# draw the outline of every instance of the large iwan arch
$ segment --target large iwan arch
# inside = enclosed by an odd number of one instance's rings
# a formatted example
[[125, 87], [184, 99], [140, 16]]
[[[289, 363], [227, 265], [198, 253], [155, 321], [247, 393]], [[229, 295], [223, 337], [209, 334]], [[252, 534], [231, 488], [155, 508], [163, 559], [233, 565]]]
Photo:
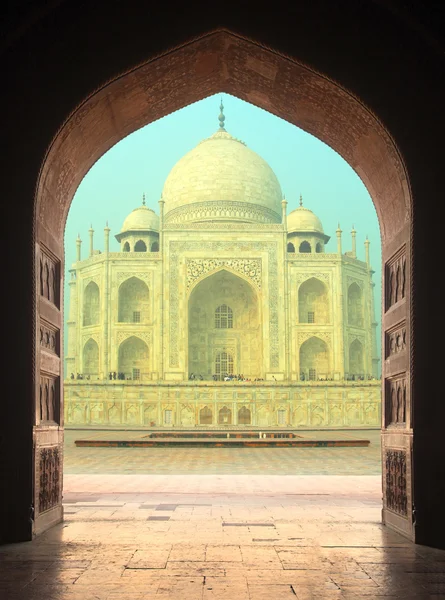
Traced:
[[[150, 61], [93, 92], [99, 81], [91, 81], [80, 91], [87, 97], [60, 127], [60, 120], [47, 125], [54, 134], [40, 173], [35, 208], [35, 253], [59, 269], [63, 261], [63, 228], [71, 200], [83, 176], [99, 157], [115, 143], [136, 129], [206, 95], [222, 91], [233, 94], [266, 109], [313, 134], [338, 151], [360, 175], [372, 196], [380, 221], [386, 282], [405, 263], [406, 283], [403, 296], [393, 297], [385, 293], [386, 302], [383, 317], [383, 332], [402, 322], [406, 325], [407, 345], [405, 355], [397, 357], [397, 369], [406, 375], [406, 425], [395, 433], [390, 411], [386, 413], [383, 437], [384, 475], [393, 468], [392, 455], [407, 468], [406, 482], [395, 490], [384, 486], [384, 521], [414, 539], [438, 539], [430, 520], [418, 506], [426, 507], [430, 498], [435, 510], [439, 505], [433, 494], [434, 485], [417, 468], [416, 475], [419, 487], [415, 488], [411, 460], [426, 460], [431, 445], [422, 434], [427, 424], [434, 421], [434, 407], [429, 403], [416, 410], [418, 443], [412, 446], [413, 426], [411, 418], [417, 399], [412, 397], [414, 333], [423, 334], [412, 329], [411, 279], [412, 204], [407, 173], [396, 144], [377, 118], [359, 100], [326, 77], [290, 58], [226, 31], [217, 31]], [[60, 494], [49, 509], [42, 512], [36, 495], [33, 522], [27, 519], [33, 481], [40, 481], [38, 466], [32, 471], [29, 467], [20, 486], [21, 494], [30, 496], [15, 509], [10, 523], [17, 523], [15, 539], [26, 539], [61, 519]], [[53, 306], [47, 310], [37, 289], [33, 302], [36, 327], [46, 320], [60, 331], [63, 320], [62, 308], [56, 294], [46, 299]], [[37, 456], [41, 450], [42, 429], [38, 418], [24, 407], [14, 421], [20, 423], [20, 416], [33, 425]], [[26, 357], [35, 381], [41, 380], [41, 348], [33, 345], [33, 354]], [[62, 422], [56, 422], [47, 439], [54, 457], [62, 443]], [[393, 357], [387, 356], [383, 377], [391, 382], [396, 373]], [[407, 508], [400, 512], [392, 502], [395, 493], [404, 497]], [[413, 525], [413, 489], [417, 490], [417, 527]], [[24, 428], [19, 438], [32, 451]], [[61, 365], [51, 376], [59, 381], [62, 369]], [[38, 400], [33, 392], [33, 405]], [[33, 272], [36, 281], [40, 273]]]

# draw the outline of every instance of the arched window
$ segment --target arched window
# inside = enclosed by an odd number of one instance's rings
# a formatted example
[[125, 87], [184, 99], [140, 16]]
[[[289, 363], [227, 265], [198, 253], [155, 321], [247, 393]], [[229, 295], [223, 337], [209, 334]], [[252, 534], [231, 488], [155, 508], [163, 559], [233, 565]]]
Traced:
[[309, 243], [310, 242], [304, 241], [300, 244], [299, 248], [299, 252], [302, 253], [311, 253], [311, 247]]
[[230, 353], [225, 352], [221, 352], [216, 355], [215, 368], [215, 373], [218, 379], [223, 379], [224, 376], [233, 374], [234, 370], [234, 366], [233, 357]]
[[201, 425], [211, 425], [212, 423], [212, 411], [209, 407], [205, 406], [207, 407], [202, 408], [199, 413], [199, 420]]
[[223, 408], [219, 410], [218, 419], [218, 424], [224, 424], [228, 425], [232, 423], [232, 412], [228, 407], [224, 406]]
[[316, 245], [316, 253], [321, 253], [323, 249], [322, 245], [319, 241]]
[[130, 246], [128, 241], [126, 242], [125, 243], [123, 247], [123, 252], [129, 252], [130, 250]]
[[147, 251], [147, 247], [144, 241], [140, 240], [138, 240], [135, 245], [134, 250], [136, 252], [145, 252]]
[[295, 248], [293, 243], [289, 242], [287, 245], [287, 252], [295, 253]]
[[220, 329], [226, 329], [233, 328], [233, 312], [231, 308], [225, 304], [223, 304], [216, 309], [215, 314], [215, 328]]
[[156, 240], [156, 242], [153, 242], [151, 246], [151, 252], [159, 252], [159, 244]]
[[238, 412], [238, 424], [243, 425], [250, 425], [251, 423], [251, 413], [250, 409], [246, 407], [242, 407]]

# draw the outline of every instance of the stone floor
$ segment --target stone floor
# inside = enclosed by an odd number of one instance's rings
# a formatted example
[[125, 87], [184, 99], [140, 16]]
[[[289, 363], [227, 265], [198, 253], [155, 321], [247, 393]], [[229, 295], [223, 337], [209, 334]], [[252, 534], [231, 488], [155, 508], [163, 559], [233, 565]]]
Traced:
[[[0, 547], [0, 600], [145, 600], [162, 598], [192, 600], [334, 599], [445, 598], [445, 552], [412, 544], [380, 525], [381, 492], [379, 475], [348, 474], [347, 463], [352, 461], [358, 448], [338, 448], [336, 475], [292, 475], [270, 474], [276, 459], [270, 459], [263, 471], [258, 466], [261, 462], [245, 456], [242, 449], [214, 466], [209, 460], [206, 473], [184, 472], [165, 473], [162, 455], [150, 462], [149, 472], [141, 473], [141, 459], [129, 449], [122, 449], [121, 461], [129, 472], [120, 475], [114, 466], [111, 472], [72, 469], [75, 464], [97, 465], [97, 460], [84, 454], [68, 458], [64, 482], [65, 521], [30, 543]], [[230, 474], [228, 465], [244, 461], [248, 473]], [[302, 459], [288, 456], [288, 468]], [[153, 466], [158, 460], [163, 466], [160, 473]], [[336, 463], [330, 454], [324, 454], [325, 460]], [[130, 466], [133, 461], [138, 464], [132, 474]], [[318, 452], [332, 449], [312, 449]], [[197, 457], [199, 465], [205, 459]]]

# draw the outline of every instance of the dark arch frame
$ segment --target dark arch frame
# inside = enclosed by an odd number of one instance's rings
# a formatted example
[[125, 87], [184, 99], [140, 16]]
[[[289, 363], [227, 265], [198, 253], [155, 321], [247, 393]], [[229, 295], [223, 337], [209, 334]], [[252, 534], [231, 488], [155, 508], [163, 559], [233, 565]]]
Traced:
[[[310, 25], [301, 29], [297, 45], [294, 34], [285, 36], [274, 11], [269, 11], [266, 28], [258, 14], [250, 15], [248, 21], [240, 20], [235, 29], [249, 31], [252, 37], [313, 63], [362, 97], [388, 122], [407, 159], [417, 205], [415, 226], [408, 207], [405, 221], [389, 193], [381, 225], [391, 231], [383, 231], [383, 263], [387, 264], [404, 243], [408, 253], [407, 272], [408, 302], [412, 294], [411, 231], [415, 229], [418, 249], [426, 245], [431, 201], [441, 190], [442, 175], [434, 160], [438, 140], [445, 137], [445, 125], [440, 117], [440, 82], [436, 76], [437, 70], [443, 68], [443, 52], [439, 53], [433, 36], [411, 27], [409, 18], [373, 4], [354, 13], [361, 24], [369, 22], [369, 31], [363, 28], [357, 53], [349, 51], [354, 38], [347, 10], [344, 14], [329, 13], [337, 26], [338, 39], [329, 38], [319, 31], [325, 21], [332, 28], [332, 19], [320, 20], [316, 1], [297, 8]], [[31, 199], [38, 161], [48, 140], [76, 101], [75, 92], [79, 100], [114, 76], [116, 72], [164, 50], [167, 46], [181, 43], [200, 29], [191, 27], [194, 15], [187, 15], [189, 21], [176, 29], [169, 28], [169, 38], [159, 36], [149, 49], [145, 46], [129, 48], [123, 60], [109, 59], [108, 44], [97, 35], [94, 57], [97, 62], [85, 71], [85, 55], [75, 61], [78, 70], [70, 73], [70, 79], [77, 78], [81, 85], [69, 85], [55, 102], [46, 91], [52, 78], [63, 72], [62, 64], [70, 54], [78, 56], [78, 31], [88, 29], [92, 8], [66, 20], [64, 9], [71, 10], [71, 6], [62, 6], [51, 25], [54, 36], [45, 36], [56, 59], [51, 67], [45, 58], [46, 46], [35, 42], [33, 23], [17, 37], [8, 38], [7, 44], [25, 49], [22, 54], [12, 52], [7, 56], [8, 64], [14, 64], [12, 86], [7, 85], [5, 134], [11, 150], [5, 160], [5, 172], [13, 173], [19, 156], [22, 162], [22, 179], [5, 178], [6, 196], [19, 199], [23, 207], [23, 229], [33, 246], [20, 256], [20, 275], [15, 278], [19, 286], [17, 313], [23, 317], [17, 328], [17, 320], [7, 325], [7, 337], [18, 336], [22, 341], [21, 360], [31, 366], [30, 376], [17, 383], [12, 396], [24, 398], [23, 404], [5, 404], [7, 423], [5, 442], [16, 458], [14, 469], [20, 468], [21, 476], [17, 482], [14, 474], [5, 463], [4, 477], [9, 489], [15, 489], [12, 503], [6, 498], [2, 500], [9, 516], [4, 540], [29, 539], [31, 528], [28, 517], [32, 486], [31, 463], [32, 440], [29, 432], [34, 422], [34, 393], [40, 356], [32, 338], [34, 329], [31, 296], [35, 280], [22, 276], [34, 270], [34, 241], [61, 262], [63, 253], [57, 228], [32, 225]], [[438, 525], [445, 492], [437, 488], [438, 474], [434, 470], [432, 457], [440, 454], [439, 437], [431, 434], [439, 430], [443, 410], [426, 391], [431, 384], [425, 376], [427, 360], [439, 365], [437, 357], [425, 358], [428, 348], [427, 333], [434, 316], [427, 310], [434, 292], [427, 266], [418, 257], [416, 275], [416, 326], [411, 332], [411, 304], [403, 308], [408, 323], [407, 344], [411, 354], [408, 358], [410, 374], [407, 393], [408, 403], [413, 389], [422, 402], [410, 404], [408, 413], [416, 414], [417, 442], [413, 450], [413, 459], [422, 465], [414, 471], [416, 482], [416, 520], [415, 539], [424, 543], [443, 544]], [[293, 122], [284, 105], [287, 94], [294, 96], [299, 87], [278, 85], [284, 103], [273, 101], [270, 90], [275, 80], [267, 62], [261, 60], [261, 51], [253, 50], [250, 54], [253, 60], [241, 68], [241, 78], [247, 67], [251, 83], [246, 92], [247, 98]], [[27, 154], [17, 152], [21, 144], [13, 142], [17, 132], [16, 124], [22, 122], [24, 130], [28, 123], [39, 121], [42, 125], [39, 133], [30, 143]], [[210, 51], [195, 54], [196, 78], [204, 78], [220, 70]], [[32, 110], [25, 111], [30, 105], [27, 54], [27, 43], [33, 48], [32, 69], [40, 81], [34, 92]], [[53, 174], [68, 195], [71, 184], [77, 185], [68, 160], [64, 168], [55, 170]], [[349, 163], [361, 165], [364, 147], [349, 146]], [[382, 54], [370, 59], [375, 42], [373, 24], [380, 26]], [[236, 72], [239, 64], [236, 44], [229, 43], [224, 47]], [[239, 85], [237, 73], [229, 76], [219, 88], [228, 91]], [[405, 80], [416, 81], [418, 93], [414, 97], [404, 94]], [[297, 98], [300, 114], [312, 115], [315, 124], [318, 116]], [[63, 57], [54, 50], [62, 36], [66, 42]], [[376, 142], [372, 128], [368, 132], [368, 147]], [[368, 155], [368, 164], [378, 168], [381, 162]], [[389, 327], [394, 311], [385, 316], [385, 327]], [[66, 24], [76, 18], [80, 19], [71, 31]], [[393, 66], [399, 67], [400, 78], [393, 79]], [[112, 19], [111, 12], [100, 12], [101, 19]], [[380, 89], [385, 81], [391, 82], [383, 96]], [[414, 339], [417, 347], [416, 362], [412, 362]], [[374, 199], [382, 188], [379, 184], [371, 193]], [[129, 26], [128, 35], [140, 40], [133, 30]], [[213, 20], [203, 15], [208, 27], [212, 27]], [[231, 11], [226, 9], [224, 21], [230, 20]], [[113, 32], [113, 27], [101, 27], [102, 32]], [[418, 115], [415, 121], [405, 119], [410, 114]], [[194, 82], [206, 89], [205, 80]], [[75, 120], [80, 127], [82, 119], [79, 114]], [[380, 175], [374, 171], [374, 181], [380, 180]], [[54, 196], [51, 201], [56, 206], [59, 198]], [[426, 170], [421, 166], [429, 163], [432, 167]], [[48, 67], [40, 69], [39, 60]], [[435, 139], [428, 136], [434, 129]], [[333, 49], [323, 54], [332, 43]], [[394, 58], [387, 64], [388, 54]], [[136, 14], [133, 25], [137, 30]], [[410, 194], [406, 179], [405, 190]], [[85, 163], [75, 165], [83, 168]]]

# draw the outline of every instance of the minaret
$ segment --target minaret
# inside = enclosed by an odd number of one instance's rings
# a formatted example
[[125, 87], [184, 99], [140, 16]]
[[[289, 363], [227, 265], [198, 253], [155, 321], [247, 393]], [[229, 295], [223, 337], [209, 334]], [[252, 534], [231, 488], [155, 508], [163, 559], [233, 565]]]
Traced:
[[282, 222], [284, 231], [288, 232], [287, 231], [287, 204], [288, 204], [284, 195], [283, 199], [281, 203], [282, 207]]
[[351, 253], [353, 258], [356, 258], [356, 229], [355, 231], [354, 226], [353, 224], [351, 232], [352, 244], [352, 251]]
[[336, 231], [337, 239], [337, 252], [341, 257], [342, 251], [342, 247], [341, 238], [342, 230], [340, 229], [340, 225], [338, 222], [338, 227]]
[[91, 257], [93, 254], [94, 249], [93, 246], [93, 237], [94, 231], [91, 224], [89, 231], [89, 243], [90, 241], [89, 256]]
[[106, 226], [104, 229], [104, 249], [105, 253], [108, 253], [109, 251], [109, 243], [110, 229], [108, 225], [108, 221], [106, 222]]
[[370, 254], [369, 249], [370, 243], [368, 238], [366, 235], [366, 239], [364, 243], [365, 247], [365, 252], [366, 262], [368, 269], [372, 268], [370, 266]]
[[221, 97], [220, 111], [219, 118], [218, 116], [219, 122], [219, 131], [225, 132], [226, 130], [224, 126], [225, 119], [223, 102]]
[[81, 246], [82, 242], [80, 236], [80, 234], [78, 234], [78, 236], [76, 240], [76, 260], [78, 263], [81, 259]]

